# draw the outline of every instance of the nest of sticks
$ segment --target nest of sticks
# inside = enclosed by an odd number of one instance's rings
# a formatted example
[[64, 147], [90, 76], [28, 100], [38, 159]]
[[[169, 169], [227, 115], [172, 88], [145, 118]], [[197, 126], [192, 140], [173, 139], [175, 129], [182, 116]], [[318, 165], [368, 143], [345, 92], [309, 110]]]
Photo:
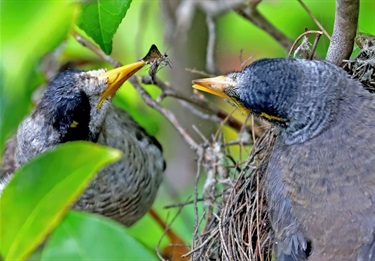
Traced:
[[360, 50], [358, 54], [354, 59], [346, 60], [344, 62], [344, 69], [351, 75], [353, 79], [360, 81], [366, 89], [373, 93], [375, 92], [375, 36], [359, 33], [356, 39], [356, 42]]
[[[205, 211], [200, 223], [204, 224], [203, 228], [195, 233], [192, 250], [186, 256], [191, 256], [192, 260], [271, 260], [272, 250], [272, 237], [268, 215], [263, 182], [263, 176], [267, 163], [276, 135], [274, 129], [268, 129], [254, 144], [246, 161], [242, 163], [238, 162], [231, 166], [227, 165], [227, 169], [232, 169], [227, 177], [231, 180], [230, 185], [222, 186], [220, 197], [209, 197], [205, 202]], [[219, 179], [214, 185], [222, 184]], [[209, 190], [206, 186], [206, 194], [210, 194]]]

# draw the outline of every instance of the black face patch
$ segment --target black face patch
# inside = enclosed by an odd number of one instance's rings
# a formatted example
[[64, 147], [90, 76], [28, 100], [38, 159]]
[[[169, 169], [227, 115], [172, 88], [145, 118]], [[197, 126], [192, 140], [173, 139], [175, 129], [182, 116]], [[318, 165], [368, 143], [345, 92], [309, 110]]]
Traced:
[[53, 124], [54, 128], [60, 132], [61, 136], [61, 142], [73, 141], [78, 140], [89, 140], [90, 138], [89, 130], [90, 112], [90, 105], [89, 100], [86, 94], [82, 91], [78, 92], [72, 98], [68, 99], [62, 99], [56, 109], [56, 112]]
[[60, 136], [59, 144], [69, 141], [82, 140], [91, 140], [92, 136], [89, 132], [90, 112], [90, 106], [89, 99], [84, 91], [76, 88], [76, 79], [75, 74], [80, 73], [80, 71], [68, 71], [59, 74], [49, 85], [47, 90], [42, 99], [37, 109], [43, 114], [46, 120], [50, 124], [59, 132]]

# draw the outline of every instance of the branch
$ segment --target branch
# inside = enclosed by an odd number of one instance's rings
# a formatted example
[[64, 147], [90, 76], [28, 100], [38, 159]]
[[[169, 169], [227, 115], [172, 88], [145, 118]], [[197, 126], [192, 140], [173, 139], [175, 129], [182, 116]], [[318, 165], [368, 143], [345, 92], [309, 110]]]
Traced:
[[[294, 42], [290, 50], [289, 49], [288, 57], [291, 57], [291, 55], [296, 48], [296, 47], [298, 43], [301, 38], [306, 37], [310, 34], [315, 34], [320, 36], [322, 33], [321, 31], [311, 30], [305, 32], [304, 33], [297, 37], [297, 38]], [[313, 55], [313, 52], [309, 55], [309, 56]], [[314, 44], [315, 49], [316, 48], [316, 44]], [[318, 38], [317, 38], [318, 40], [320, 39]], [[315, 50], [316, 49], [312, 50], [315, 51]]]
[[359, 0], [336, 0], [336, 13], [335, 17], [334, 28], [330, 45], [327, 54], [326, 60], [336, 64], [336, 65], [341, 66], [344, 60], [349, 58], [353, 49], [354, 41], [356, 33], [358, 23], [359, 7]]
[[116, 68], [121, 66], [121, 63], [116, 60], [110, 56], [105, 54], [101, 49], [91, 42], [84, 37], [82, 35], [75, 31], [73, 31], [72, 34], [77, 41], [78, 42], [83, 46], [88, 48], [105, 61], [109, 63], [114, 67]]
[[215, 24], [213, 16], [207, 15], [206, 18], [206, 22], [208, 30], [208, 41], [207, 45], [206, 64], [206, 68], [209, 73], [214, 73], [215, 71], [214, 51], [215, 47], [216, 37], [216, 24]]
[[289, 50], [293, 43], [289, 38], [273, 25], [260, 13], [258, 11], [255, 7], [257, 6], [255, 5], [249, 5], [247, 6], [243, 5], [242, 7], [234, 9], [237, 13], [258, 27], [263, 30], [276, 40], [285, 50], [289, 51]]
[[141, 96], [145, 103], [150, 107], [158, 111], [167, 119], [168, 119], [180, 134], [185, 141], [193, 150], [197, 152], [203, 149], [192, 139], [192, 138], [187, 132], [180, 124], [177, 120], [174, 114], [170, 111], [163, 107], [154, 100], [152, 98], [142, 87], [137, 77], [131, 77], [128, 81], [130, 82]]

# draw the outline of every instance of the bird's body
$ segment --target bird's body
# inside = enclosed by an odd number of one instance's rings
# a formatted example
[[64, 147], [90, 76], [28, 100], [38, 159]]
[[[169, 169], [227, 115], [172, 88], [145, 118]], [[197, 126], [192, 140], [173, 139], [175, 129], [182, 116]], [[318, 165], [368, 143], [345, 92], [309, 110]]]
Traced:
[[[375, 247], [375, 122], [372, 116], [375, 112], [375, 106], [374, 97], [362, 90], [358, 91], [359, 85], [352, 88], [358, 90], [345, 93], [347, 99], [343, 99], [336, 119], [331, 122], [331, 126], [315, 137], [301, 144], [293, 144], [287, 145], [282, 135], [278, 136], [268, 167], [266, 175], [267, 193], [271, 209], [275, 211], [273, 219], [274, 228], [280, 244], [284, 252], [293, 241], [300, 237], [299, 245], [301, 248], [306, 240], [312, 242], [313, 251], [309, 260], [345, 260], [349, 261], [357, 259], [360, 249], [367, 245]], [[289, 213], [288, 207], [284, 208], [285, 201], [291, 201], [291, 213]], [[298, 226], [292, 225], [294, 221], [289, 219], [291, 214], [297, 221]], [[294, 234], [288, 235], [293, 227], [298, 227]], [[290, 253], [299, 251], [290, 249]], [[303, 233], [304, 240], [300, 240]], [[371, 260], [369, 257], [362, 260]]]
[[[257, 114], [280, 126], [279, 133], [269, 159], [265, 179], [265, 186], [270, 212], [270, 217], [275, 236], [275, 247], [277, 260], [312, 260], [316, 261], [335, 260], [345, 261], [364, 260], [375, 260], [375, 96], [364, 90], [360, 84], [352, 79], [342, 70], [327, 62], [289, 59], [268, 59], [259, 61], [247, 67], [243, 72], [228, 74], [226, 84], [219, 85], [223, 93]], [[208, 86], [209, 79], [194, 82], [204, 87], [219, 88], [211, 82]]]
[[126, 225], [131, 225], [144, 215], [148, 211], [152, 204], [162, 180], [165, 168], [165, 164], [160, 144], [141, 127], [124, 111], [116, 107], [108, 100], [103, 100], [101, 96], [109, 87], [105, 70], [86, 72], [70, 71], [59, 74], [49, 85], [36, 109], [20, 124], [17, 133], [9, 143], [3, 157], [2, 180], [8, 179], [15, 170], [37, 155], [56, 146], [61, 143], [77, 140], [86, 140], [118, 149], [123, 152], [122, 158], [117, 162], [102, 169], [73, 207], [75, 208], [108, 216]]
[[121, 150], [124, 156], [119, 161], [104, 168], [97, 176], [81, 197], [74, 207], [80, 209], [91, 212], [99, 213], [112, 218], [126, 225], [131, 225], [142, 217], [151, 207], [163, 178], [163, 173], [165, 169], [165, 165], [160, 144], [154, 138], [150, 136], [123, 110], [111, 105], [113, 107], [108, 112], [103, 124], [103, 129], [107, 131], [100, 133], [97, 143]]

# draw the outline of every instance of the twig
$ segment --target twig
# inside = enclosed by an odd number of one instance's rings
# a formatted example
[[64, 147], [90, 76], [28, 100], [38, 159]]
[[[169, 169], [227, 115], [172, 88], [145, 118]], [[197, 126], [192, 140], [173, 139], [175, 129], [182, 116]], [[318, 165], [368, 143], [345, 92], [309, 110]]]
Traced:
[[116, 60], [110, 56], [105, 54], [103, 51], [94, 44], [88, 40], [76, 31], [73, 31], [72, 34], [77, 41], [82, 45], [86, 47], [92, 51], [97, 55], [100, 57], [105, 61], [109, 63], [114, 67], [116, 68], [121, 66], [121, 63]]
[[[199, 226], [200, 224], [199, 220], [198, 205], [198, 186], [201, 169], [202, 161], [204, 157], [204, 151], [202, 150], [200, 150], [198, 154], [199, 157], [197, 163], [197, 170], [194, 185], [194, 203], [195, 223], [195, 230], [192, 241], [192, 249], [196, 248], [194, 243], [195, 243], [194, 239], [199, 230]], [[186, 256], [188, 254], [187, 252]]]
[[250, 5], [246, 6], [247, 5], [243, 5], [240, 7], [235, 9], [236, 12], [243, 17], [248, 20], [255, 25], [266, 32], [278, 42], [284, 49], [289, 50], [293, 43], [288, 37], [273, 25], [260, 13], [258, 11], [256, 8]]
[[216, 229], [216, 230], [212, 232], [210, 236], [200, 245], [196, 248], [194, 248], [190, 251], [187, 253], [181, 256], [184, 258], [185, 258], [191, 255], [199, 250], [206, 244], [214, 237], [219, 233], [218, 229]]
[[288, 53], [288, 57], [290, 57], [292, 52], [293, 52], [297, 45], [300, 39], [310, 34], [320, 34], [321, 36], [322, 32], [320, 31], [312, 30], [308, 30], [310, 31], [307, 31], [303, 33], [299, 36], [297, 38], [294, 42]]
[[318, 43], [321, 36], [321, 34], [316, 34], [316, 35], [311, 51], [310, 55], [308, 59], [311, 60], [313, 59]]
[[327, 31], [325, 29], [312, 13], [308, 8], [302, 1], [303, 0], [298, 0], [298, 1], [305, 10], [310, 16], [319, 28], [326, 36], [330, 41], [331, 39], [331, 38]]
[[327, 53], [326, 60], [336, 64], [336, 65], [341, 66], [344, 60], [349, 58], [352, 52], [358, 24], [359, 6], [359, 0], [336, 0], [336, 12], [335, 17], [334, 28], [331, 41]]
[[170, 111], [163, 107], [154, 100], [152, 98], [142, 87], [137, 77], [130, 77], [129, 81], [135, 88], [141, 96], [146, 104], [150, 107], [153, 108], [161, 113], [165, 118], [169, 120], [179, 133], [186, 142], [193, 150], [197, 152], [201, 150], [201, 148], [192, 138], [187, 132], [180, 124], [177, 120], [174, 114]]
[[[201, 197], [203, 198], [199, 198], [192, 200], [187, 201], [180, 203], [171, 204], [163, 207], [165, 209], [180, 207], [181, 207], [192, 204], [196, 201], [199, 202], [203, 201], [209, 198], [207, 197]], [[223, 193], [221, 193], [213, 196], [216, 198], [218, 198], [223, 196]]]
[[195, 69], [186, 68], [185, 70], [194, 74], [195, 74], [205, 77], [211, 77], [214, 75], [211, 75], [204, 71], [200, 71]]
[[[155, 250], [157, 254], [161, 260], [166, 261], [170, 259], [165, 259], [162, 255], [159, 250], [161, 243], [164, 237], [167, 235], [170, 240], [170, 247], [175, 247], [177, 246], [182, 247], [182, 246], [186, 248], [185, 251], [188, 252], [187, 245], [183, 243], [185, 242], [171, 229], [171, 226], [177, 218], [181, 213], [183, 207], [180, 207], [177, 212], [173, 217], [171, 221], [168, 223], [162, 219], [156, 211], [152, 209], [148, 212], [152, 217], [160, 226], [160, 227], [164, 229], [163, 233], [159, 240], [155, 249]], [[169, 218], [167, 217], [166, 221]]]
[[225, 13], [234, 8], [237, 8], [243, 4], [243, 0], [230, 0], [232, 1], [224, 0], [217, 0], [215, 1], [197, 1], [198, 4], [201, 10], [209, 16], [214, 17], [221, 14]]
[[207, 14], [206, 18], [206, 22], [208, 29], [208, 41], [207, 45], [206, 64], [206, 68], [208, 72], [213, 73], [215, 72], [215, 68], [214, 53], [216, 37], [216, 27], [213, 16]]

